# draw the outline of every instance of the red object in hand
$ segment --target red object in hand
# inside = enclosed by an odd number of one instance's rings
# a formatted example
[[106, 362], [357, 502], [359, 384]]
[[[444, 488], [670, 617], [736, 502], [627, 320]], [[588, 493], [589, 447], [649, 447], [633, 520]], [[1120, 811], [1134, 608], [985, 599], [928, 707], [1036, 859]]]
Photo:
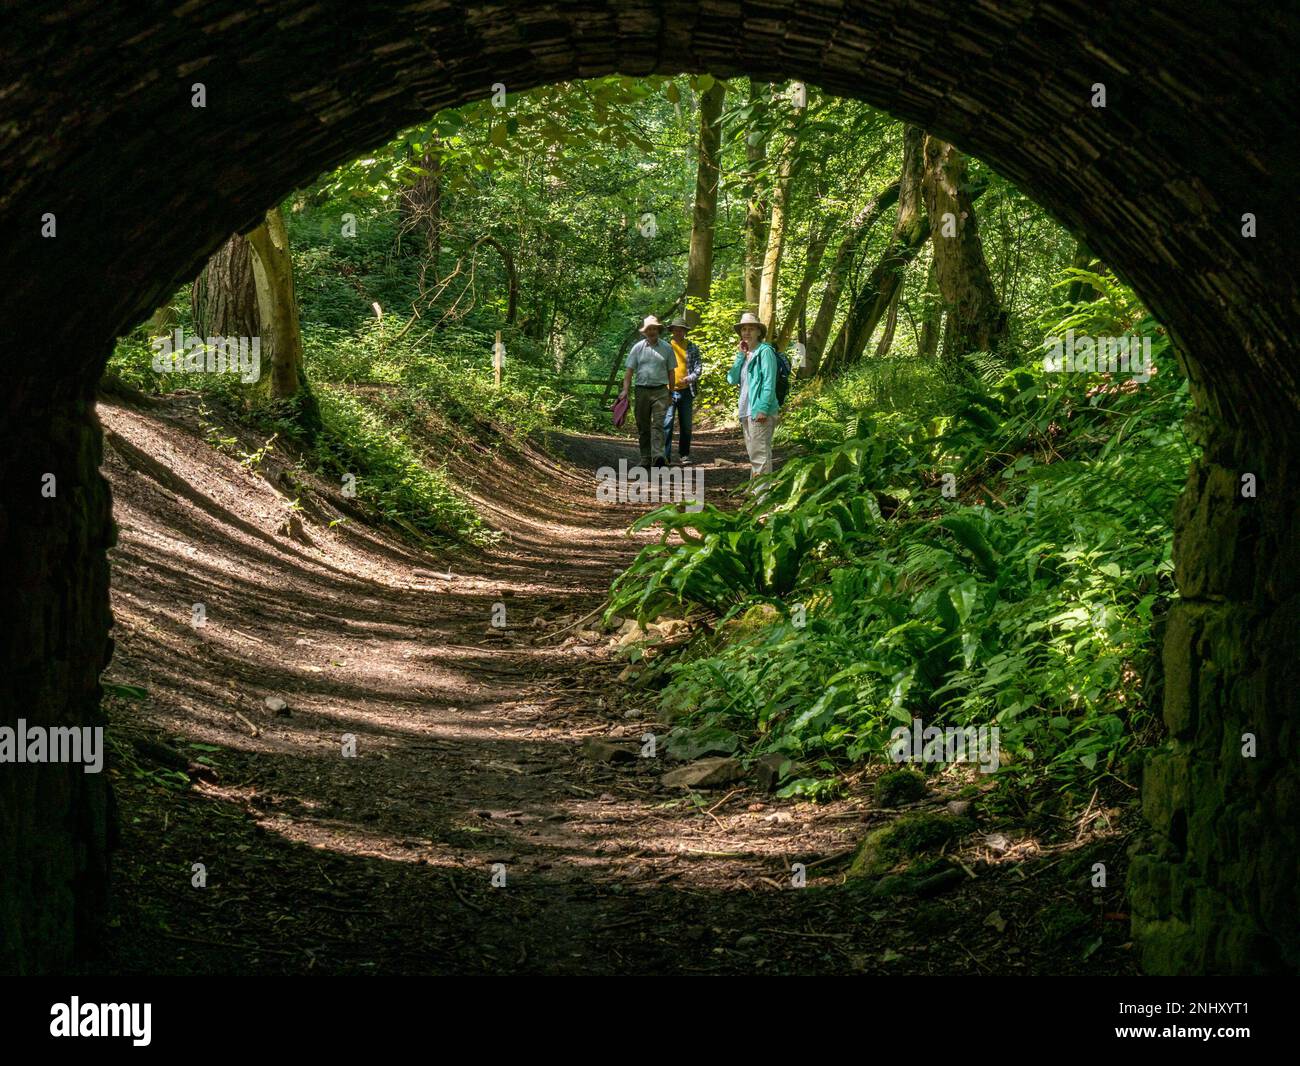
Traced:
[[621, 428], [624, 423], [629, 407], [629, 399], [625, 396], [620, 396], [615, 403], [612, 411], [614, 427]]
[[740, 349], [742, 352], [747, 354], [750, 350], [747, 342], [742, 340], [740, 343]]

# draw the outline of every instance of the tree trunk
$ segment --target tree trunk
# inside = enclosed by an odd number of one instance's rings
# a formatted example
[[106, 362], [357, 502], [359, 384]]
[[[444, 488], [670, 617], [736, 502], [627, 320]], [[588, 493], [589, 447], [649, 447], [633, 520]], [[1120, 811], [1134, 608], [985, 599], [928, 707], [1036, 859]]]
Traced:
[[437, 264], [441, 246], [442, 211], [441, 156], [432, 147], [417, 161], [412, 157], [411, 162], [417, 164], [424, 171], [414, 183], [401, 189], [399, 198], [402, 220], [399, 238], [409, 233], [419, 233], [425, 252], [434, 268], [436, 280]]
[[896, 330], [901, 291], [901, 285], [895, 289], [890, 305], [883, 333], [875, 353], [876, 358], [881, 358], [888, 354], [893, 342]]
[[146, 325], [146, 332], [149, 337], [157, 337], [172, 334], [177, 324], [177, 316], [172, 304], [168, 302], [159, 307], [151, 316]]
[[[808, 297], [818, 272], [831, 231], [831, 223], [824, 221], [820, 223], [813, 221], [803, 279], [792, 304], [773, 342], [779, 351], [786, 348], [796, 324], [805, 324]], [[801, 325], [801, 342], [805, 343], [806, 325]]]
[[498, 252], [507, 273], [508, 294], [508, 300], [506, 324], [512, 327], [515, 323], [517, 315], [518, 293], [518, 279], [515, 259], [505, 244], [497, 238], [491, 235], [480, 238], [479, 243], [487, 244]]
[[[1086, 281], [1079, 279], [1070, 283], [1067, 290], [1067, 301], [1073, 304], [1083, 302], [1092, 302], [1098, 299], [1101, 294]], [[1070, 265], [1076, 269], [1095, 271], [1096, 262], [1095, 257], [1082, 238], [1078, 238], [1076, 248]]]
[[[758, 316], [770, 332], [775, 332], [780, 267], [788, 218], [789, 201], [794, 163], [798, 148], [799, 126], [804, 110], [803, 105], [796, 105], [781, 150], [772, 197], [771, 213], [759, 287]], [[794, 82], [791, 87], [797, 94], [805, 91], [802, 83]]]
[[818, 371], [823, 350], [838, 308], [838, 302], [856, 247], [875, 222], [897, 199], [899, 192], [899, 183], [895, 182], [882, 190], [855, 215], [837, 250], [819, 306], [818, 312], [806, 342], [806, 374], [814, 376]]
[[930, 235], [928, 221], [922, 217], [906, 242], [900, 245], [891, 244], [865, 282], [819, 365], [818, 373], [825, 375], [856, 362], [888, 307], [897, 277], [916, 256]]
[[719, 160], [722, 128], [721, 119], [725, 98], [726, 82], [716, 80], [700, 97], [697, 176], [688, 261], [686, 293], [686, 319], [690, 327], [698, 325], [699, 315], [691, 303], [704, 304], [710, 298], [719, 178]]
[[937, 353], [942, 330], [943, 308], [938, 289], [936, 264], [932, 255], [927, 275], [924, 316], [920, 339], [918, 345], [918, 357], [922, 359], [933, 359]]
[[767, 133], [759, 128], [758, 121], [767, 111], [766, 96], [770, 90], [768, 86], [751, 81], [749, 94], [751, 127], [746, 138], [746, 187], [747, 207], [744, 228], [745, 300], [748, 305], [757, 307], [760, 291], [763, 257], [767, 242], [768, 205], [761, 184], [759, 172], [765, 162]]
[[199, 336], [252, 337], [259, 334], [258, 308], [253, 261], [248, 240], [237, 234], [229, 239], [210, 259], [191, 286], [191, 308], [194, 333]]
[[302, 347], [287, 230], [283, 214], [278, 205], [267, 212], [264, 223], [248, 234], [248, 242], [255, 254], [254, 268], [260, 317], [260, 331], [264, 347], [269, 347], [272, 367], [271, 382], [272, 394], [275, 399], [289, 399], [299, 392], [302, 361]]
[[940, 359], [951, 368], [957, 367], [962, 356], [974, 351], [996, 351], [1006, 339], [1007, 323], [991, 279], [979, 234], [972, 200], [967, 187], [967, 159], [951, 145], [930, 135], [925, 140], [925, 173], [924, 188], [927, 212], [933, 232], [937, 280], [949, 317]]
[[905, 129], [896, 224], [891, 241], [844, 321], [831, 350], [835, 365], [842, 368], [859, 360], [880, 320], [890, 309], [902, 284], [905, 269], [924, 243], [929, 228], [922, 214], [922, 183], [924, 172], [924, 131], [909, 124]]

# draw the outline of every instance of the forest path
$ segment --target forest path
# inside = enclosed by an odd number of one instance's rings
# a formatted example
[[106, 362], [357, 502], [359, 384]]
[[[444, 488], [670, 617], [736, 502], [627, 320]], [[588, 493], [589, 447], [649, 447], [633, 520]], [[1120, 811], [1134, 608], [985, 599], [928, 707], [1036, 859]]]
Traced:
[[[112, 554], [117, 652], [107, 680], [145, 688], [147, 700], [109, 699], [112, 730], [142, 771], [120, 763], [114, 772], [123, 824], [107, 953], [92, 969], [109, 973], [349, 973], [1058, 972], [1071, 968], [1050, 949], [983, 922], [997, 906], [1008, 916], [1018, 894], [1051, 892], [1047, 878], [1025, 887], [1006, 869], [965, 886], [943, 901], [883, 901], [841, 884], [848, 852], [880, 818], [861, 787], [829, 805], [773, 800], [749, 783], [693, 794], [660, 785], [663, 757], [610, 764], [583, 754], [589, 737], [638, 743], [647, 731], [663, 735], [652, 696], [614, 683], [624, 664], [608, 638], [573, 623], [601, 605], [611, 580], [648, 537], [624, 532], [643, 507], [595, 505], [594, 472], [636, 454], [627, 437], [565, 436], [555, 439], [567, 462], [526, 450], [477, 457], [475, 494], [509, 534], [501, 546], [472, 557], [432, 558], [368, 527], [327, 525], [328, 505], [268, 462], [254, 472], [208, 446], [203, 419], [182, 401], [152, 412], [102, 404], [120, 542]], [[735, 432], [704, 432], [694, 448], [710, 502], [719, 502], [747, 479], [743, 446]], [[186, 792], [163, 788], [151, 763], [157, 742], [210, 765]], [[306, 497], [299, 536], [280, 533], [291, 495]], [[1126, 955], [1106, 949], [1087, 970], [1127, 968]], [[807, 888], [791, 887], [793, 863], [807, 865]], [[193, 604], [204, 603], [206, 625], [192, 626]], [[345, 734], [355, 738], [356, 757], [343, 757]], [[206, 869], [206, 887], [192, 885], [198, 862]], [[490, 622], [504, 604], [506, 628]]]

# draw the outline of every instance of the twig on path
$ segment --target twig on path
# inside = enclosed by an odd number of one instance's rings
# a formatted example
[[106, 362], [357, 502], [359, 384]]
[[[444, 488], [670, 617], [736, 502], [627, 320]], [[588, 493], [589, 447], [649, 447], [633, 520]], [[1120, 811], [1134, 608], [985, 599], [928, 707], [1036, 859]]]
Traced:
[[239, 711], [235, 711], [234, 714], [250, 731], [252, 737], [256, 738], [260, 736], [260, 729]]
[[1080, 820], [1075, 842], [1079, 843], [1087, 826], [1088, 817], [1097, 798], [1098, 790], [1096, 787]]
[[624, 927], [640, 923], [646, 920], [641, 916], [635, 916], [630, 918], [624, 919], [614, 922], [601, 924], [594, 927], [595, 931], [606, 931]]
[[184, 935], [163, 930], [163, 935], [170, 939], [225, 949], [234, 949], [252, 953], [268, 953], [288, 957], [297, 957], [299, 952], [273, 948], [262, 945], [248, 945], [232, 941], [221, 942], [204, 938]]
[[719, 802], [709, 809], [706, 813], [712, 815], [713, 812], [725, 804], [730, 799], [734, 796], [744, 791], [744, 789], [734, 789], [725, 796]]
[[991, 971], [980, 963], [978, 959], [958, 940], [956, 941], [958, 945], [975, 963], [977, 967], [987, 973]]
[[560, 629], [553, 632], [542, 635], [535, 640], [533, 644], [539, 644], [562, 634], [580, 625], [603, 610], [606, 605], [603, 601], [595, 609], [582, 617]]
[[1040, 875], [1050, 869], [1065, 861], [1063, 857], [1042, 867], [1041, 867], [1028, 874], [1023, 874], [1023, 863], [1014, 867], [1024, 881]]
[[858, 850], [856, 846], [824, 857], [813, 862], [804, 864], [805, 869], [811, 869], [820, 865], [840, 859], [852, 854]]
[[462, 893], [456, 883], [453, 877], [448, 876], [448, 882], [453, 892], [464, 905], [473, 911], [480, 914], [484, 913], [483, 908], [467, 899]]
[[771, 928], [759, 928], [757, 932], [800, 937], [806, 938], [827, 939], [837, 940], [850, 938], [851, 934], [847, 933], [826, 933], [804, 932]]
[[686, 849], [684, 848], [678, 851], [679, 855], [699, 857], [718, 858], [747, 858], [752, 856], [749, 852], [735, 851], [709, 851]]
[[724, 834], [728, 833], [729, 831], [713, 813], [709, 810], [704, 812], [709, 817], [716, 823]]

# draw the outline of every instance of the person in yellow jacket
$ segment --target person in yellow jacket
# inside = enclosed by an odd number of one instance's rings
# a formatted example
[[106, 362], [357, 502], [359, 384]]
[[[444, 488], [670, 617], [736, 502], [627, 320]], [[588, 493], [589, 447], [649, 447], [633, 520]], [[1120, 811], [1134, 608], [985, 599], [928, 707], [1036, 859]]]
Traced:
[[685, 318], [679, 316], [670, 323], [671, 344], [676, 360], [676, 368], [671, 394], [671, 404], [664, 419], [664, 461], [670, 462], [674, 428], [675, 424], [680, 427], [679, 444], [680, 463], [685, 466], [691, 464], [693, 400], [703, 367], [699, 347], [686, 339], [688, 329]]

